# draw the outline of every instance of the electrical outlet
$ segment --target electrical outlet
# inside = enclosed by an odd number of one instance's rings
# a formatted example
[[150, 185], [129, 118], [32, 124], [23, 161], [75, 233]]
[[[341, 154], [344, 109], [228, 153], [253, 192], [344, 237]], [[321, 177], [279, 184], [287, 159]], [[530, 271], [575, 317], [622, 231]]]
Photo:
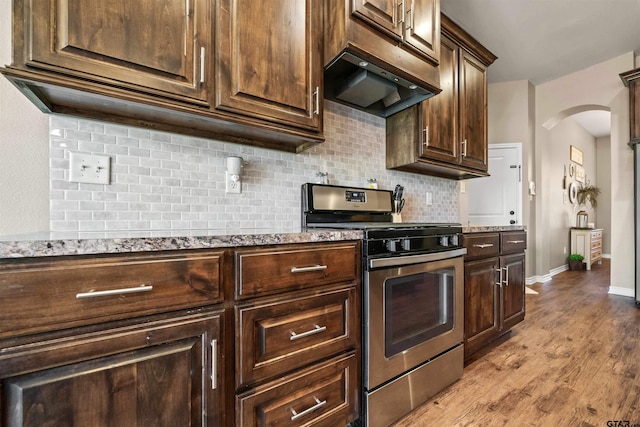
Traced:
[[563, 247], [563, 254], [566, 254], [567, 252], [567, 247], [565, 247], [567, 246]]
[[466, 191], [466, 182], [464, 181], [459, 181], [459, 185], [460, 193], [465, 193]]
[[433, 202], [432, 197], [432, 193], [430, 192], [426, 192], [426, 204], [427, 206], [431, 206]]
[[239, 179], [236, 181], [232, 179], [231, 175], [227, 172], [225, 174], [226, 185], [225, 192], [228, 193], [234, 193], [238, 194], [241, 193], [241, 180]]
[[70, 152], [69, 163], [69, 181], [83, 183], [106, 184], [110, 184], [110, 158], [109, 156]]

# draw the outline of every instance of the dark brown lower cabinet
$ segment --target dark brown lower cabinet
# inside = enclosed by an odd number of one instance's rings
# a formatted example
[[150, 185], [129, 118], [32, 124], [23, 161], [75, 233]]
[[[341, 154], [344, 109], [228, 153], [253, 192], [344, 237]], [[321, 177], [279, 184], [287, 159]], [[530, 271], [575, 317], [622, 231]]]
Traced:
[[0, 260], [0, 426], [219, 426], [225, 424], [225, 355], [223, 343], [226, 312], [223, 305], [223, 271], [228, 270], [227, 256], [223, 250], [196, 250], [93, 256], [51, 257]]
[[132, 254], [0, 260], [0, 427], [81, 426], [195, 426], [348, 425], [359, 417], [360, 367], [360, 245], [358, 241], [242, 247], [231, 250], [193, 250]]
[[36, 342], [26, 342], [4, 349], [1, 359], [3, 425], [12, 426], [172, 426], [216, 426], [222, 424], [222, 379], [223, 365], [220, 351], [221, 311], [203, 310], [197, 313], [188, 313], [168, 318], [146, 318], [137, 323], [115, 326], [87, 332], [80, 328], [71, 336], [44, 336]]
[[499, 288], [495, 283], [497, 279], [496, 274], [499, 264], [498, 256], [492, 258], [465, 263], [465, 355], [469, 355], [482, 346], [499, 333], [499, 306], [500, 296]]
[[260, 247], [240, 248], [235, 251], [236, 280], [235, 329], [235, 426], [346, 426], [359, 417], [360, 373], [360, 242], [340, 242], [283, 245]]
[[464, 244], [468, 251], [465, 261], [465, 358], [467, 359], [474, 353], [505, 333], [525, 318], [525, 264], [526, 232], [520, 230], [514, 232], [472, 233], [464, 235]]

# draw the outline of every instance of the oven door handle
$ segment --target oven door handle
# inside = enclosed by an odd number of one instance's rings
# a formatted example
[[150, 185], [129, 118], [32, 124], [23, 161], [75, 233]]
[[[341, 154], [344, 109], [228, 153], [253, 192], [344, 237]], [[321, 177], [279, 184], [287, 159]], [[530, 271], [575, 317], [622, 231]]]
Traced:
[[461, 248], [457, 249], [440, 252], [425, 254], [401, 256], [397, 257], [373, 259], [369, 260], [369, 268], [390, 267], [429, 262], [443, 260], [457, 257], [465, 255], [467, 252], [467, 248]]

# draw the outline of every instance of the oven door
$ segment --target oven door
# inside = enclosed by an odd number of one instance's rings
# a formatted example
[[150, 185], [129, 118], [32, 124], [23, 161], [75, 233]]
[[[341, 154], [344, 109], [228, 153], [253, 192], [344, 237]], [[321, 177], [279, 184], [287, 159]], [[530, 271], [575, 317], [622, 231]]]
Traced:
[[463, 294], [463, 259], [459, 250], [434, 254], [385, 259], [383, 268], [374, 268], [375, 260], [371, 260], [365, 273], [364, 300], [365, 329], [364, 338], [364, 385], [367, 390], [372, 390], [387, 381], [463, 343], [463, 313], [464, 309]]

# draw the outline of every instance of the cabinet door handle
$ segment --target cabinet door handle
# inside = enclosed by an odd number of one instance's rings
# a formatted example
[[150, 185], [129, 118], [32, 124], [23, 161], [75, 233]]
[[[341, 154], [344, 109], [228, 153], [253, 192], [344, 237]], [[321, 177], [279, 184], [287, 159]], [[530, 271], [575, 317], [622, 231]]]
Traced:
[[399, 21], [399, 23], [404, 23], [405, 21], [405, 12], [406, 14], [405, 5], [405, 1], [407, 0], [402, 0], [400, 3], [401, 11], [400, 13], [401, 17]]
[[414, 19], [414, 15], [413, 10], [414, 6], [412, 5], [410, 9], [408, 11], [409, 16], [408, 21], [407, 30], [411, 30], [413, 29]]
[[316, 88], [313, 94], [314, 95], [315, 107], [313, 114], [318, 115], [319, 113], [319, 86], [316, 86]]
[[327, 327], [325, 326], [319, 327], [321, 326], [315, 325], [314, 324], [314, 329], [301, 333], [298, 334], [292, 331], [290, 332], [291, 336], [290, 337], [290, 341], [294, 341], [302, 338], [326, 331]]
[[502, 287], [502, 270], [501, 268], [495, 269], [495, 267], [494, 265], [494, 269], [498, 275], [498, 280], [496, 284], [497, 286]]
[[141, 286], [130, 288], [115, 289], [100, 291], [92, 291], [81, 293], [76, 294], [76, 298], [79, 299], [116, 295], [134, 293], [148, 292], [153, 290], [153, 286], [149, 286], [142, 284]]
[[189, 30], [189, 0], [185, 0], [185, 28], [183, 40], [183, 54], [186, 58], [187, 54], [187, 42]]
[[511, 240], [507, 241], [507, 243], [514, 244], [524, 243], [524, 240]]
[[428, 126], [423, 129], [423, 145], [424, 147], [428, 147], [429, 145], [429, 128]]
[[326, 270], [328, 266], [324, 265], [315, 265], [317, 266], [303, 267], [292, 267], [291, 269], [291, 273], [298, 273], [316, 271]]
[[292, 413], [291, 420], [292, 421], [298, 420], [297, 419], [317, 410], [325, 405], [326, 405], [327, 401], [325, 400], [321, 401], [314, 396], [314, 399], [316, 403], [315, 405], [302, 411], [303, 412], [297, 412], [292, 408], [290, 409]]
[[205, 47], [201, 47], [200, 54], [200, 83], [204, 83], [205, 81], [205, 53], [206, 55]]
[[211, 342], [211, 351], [212, 349], [211, 356], [211, 388], [216, 390], [217, 384], [217, 340], [213, 339]]
[[485, 248], [492, 247], [495, 245], [488, 243], [486, 244], [474, 244], [471, 246], [478, 248], [484, 249]]
[[465, 140], [461, 142], [462, 152], [461, 154], [463, 158], [467, 156], [467, 139], [465, 139]]
[[503, 282], [505, 286], [509, 286], [508, 273], [508, 267], [504, 267], [503, 269], [505, 273], [505, 280]]

